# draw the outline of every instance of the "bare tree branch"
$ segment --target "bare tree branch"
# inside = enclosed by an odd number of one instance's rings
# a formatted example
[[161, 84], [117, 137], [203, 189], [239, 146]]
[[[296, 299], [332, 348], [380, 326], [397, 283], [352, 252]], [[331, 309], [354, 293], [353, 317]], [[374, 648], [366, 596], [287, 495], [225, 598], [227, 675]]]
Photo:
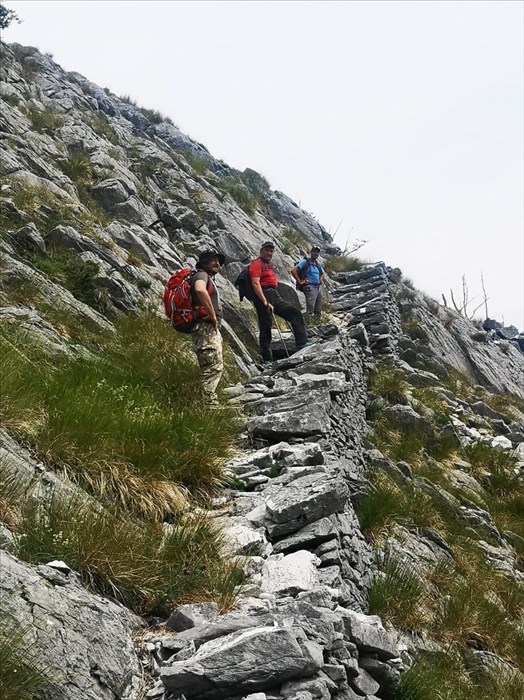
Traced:
[[461, 311], [457, 305], [454, 298], [453, 291], [450, 287], [450, 294], [453, 305], [455, 309], [458, 313], [461, 313]]
[[487, 302], [488, 298], [486, 294], [485, 286], [484, 281], [483, 272], [481, 269], [481, 279], [482, 289], [484, 297], [485, 313], [485, 319], [489, 319]]
[[477, 306], [472, 313], [471, 319], [472, 318], [473, 318], [476, 311], [484, 305], [489, 298], [490, 297], [485, 297], [482, 303]]

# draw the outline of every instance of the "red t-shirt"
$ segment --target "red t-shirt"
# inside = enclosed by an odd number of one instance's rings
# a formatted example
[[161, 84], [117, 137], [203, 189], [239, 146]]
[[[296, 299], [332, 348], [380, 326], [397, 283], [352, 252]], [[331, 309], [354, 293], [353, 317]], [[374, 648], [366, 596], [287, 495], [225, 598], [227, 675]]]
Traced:
[[262, 287], [278, 287], [278, 282], [277, 277], [273, 269], [271, 262], [265, 262], [258, 258], [252, 262], [249, 267], [249, 274], [251, 278], [256, 277], [260, 278], [260, 283]]

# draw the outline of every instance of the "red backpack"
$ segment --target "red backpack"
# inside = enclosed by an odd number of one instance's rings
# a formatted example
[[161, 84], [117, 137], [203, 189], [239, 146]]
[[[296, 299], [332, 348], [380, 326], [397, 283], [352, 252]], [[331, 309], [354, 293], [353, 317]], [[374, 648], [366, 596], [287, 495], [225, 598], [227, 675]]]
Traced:
[[[190, 333], [197, 322], [208, 315], [207, 311], [203, 306], [193, 304], [192, 295], [192, 278], [198, 271], [185, 267], [172, 274], [168, 281], [164, 290], [163, 298], [165, 313], [170, 320], [172, 327], [176, 330], [183, 333]], [[213, 282], [209, 276], [207, 290], [210, 295], [214, 289]]]

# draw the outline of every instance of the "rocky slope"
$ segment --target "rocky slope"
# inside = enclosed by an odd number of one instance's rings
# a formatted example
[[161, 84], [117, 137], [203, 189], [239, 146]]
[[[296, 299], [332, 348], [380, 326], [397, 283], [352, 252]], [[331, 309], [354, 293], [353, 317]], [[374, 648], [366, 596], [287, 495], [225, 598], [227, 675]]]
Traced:
[[[524, 688], [518, 665], [523, 597], [524, 360], [516, 343], [482, 333], [473, 323], [414, 290], [398, 271], [379, 263], [332, 275], [330, 320], [310, 332], [315, 344], [288, 357], [278, 336], [274, 339], [279, 361], [260, 375], [255, 367], [256, 335], [249, 303], [240, 303], [232, 283], [245, 260], [255, 256], [261, 240], [274, 239], [283, 294], [300, 304], [286, 269], [313, 242], [327, 254], [339, 253], [323, 227], [282, 193], [274, 192], [256, 171], [233, 171], [159, 115], [109, 93], [75, 73], [66, 73], [48, 57], [28, 47], [2, 45], [2, 161], [1, 318], [6, 327], [21, 329], [55, 357], [88, 357], [93, 350], [86, 330], [115, 334], [115, 319], [158, 306], [164, 282], [172, 269], [196, 258], [202, 248], [217, 247], [227, 255], [218, 283], [226, 308], [224, 330], [242, 380], [224, 391], [248, 418], [237, 456], [226, 466], [236, 485], [209, 506], [209, 515], [222, 525], [231, 555], [240, 557], [249, 579], [239, 592], [238, 607], [221, 615], [214, 603], [182, 606], [153, 630], [117, 602], [85, 590], [79, 576], [62, 563], [44, 562], [34, 567], [19, 560], [16, 524], [7, 520], [0, 530], [2, 603], [18, 626], [28, 627], [32, 646], [55, 673], [56, 684], [47, 697], [127, 699], [154, 698], [281, 700], [436, 697], [407, 694], [409, 668], [458, 648], [462, 670], [473, 678], [472, 694], [440, 697], [491, 697], [493, 668], [511, 677], [511, 687]], [[33, 500], [44, 501], [60, 491], [77, 489], [10, 434], [2, 432], [2, 468]], [[453, 614], [462, 624], [451, 625], [450, 602], [462, 600], [468, 576], [482, 577], [487, 586], [467, 589], [476, 604]], [[463, 563], [464, 550], [480, 567], [468, 570]], [[465, 631], [463, 617], [476, 619]], [[483, 619], [488, 602], [490, 627]]]

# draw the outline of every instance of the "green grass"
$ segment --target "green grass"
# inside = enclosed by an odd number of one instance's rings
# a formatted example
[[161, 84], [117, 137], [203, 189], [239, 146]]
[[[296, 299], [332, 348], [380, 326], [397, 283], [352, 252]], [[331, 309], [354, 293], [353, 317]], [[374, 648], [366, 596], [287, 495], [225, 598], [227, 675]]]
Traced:
[[21, 100], [19, 96], [12, 94], [14, 95], [3, 95], [2, 94], [1, 99], [8, 104], [13, 107], [15, 107], [19, 106]]
[[41, 110], [29, 107], [28, 110], [28, 115], [31, 121], [33, 127], [36, 131], [43, 132], [53, 131], [64, 125], [64, 119], [63, 115], [53, 108], [45, 108]]
[[[174, 126], [174, 123], [171, 118], [163, 114], [158, 110], [142, 107], [138, 107], [139, 111], [153, 124], [168, 123]], [[133, 102], [130, 103], [133, 104]]]
[[379, 364], [371, 370], [369, 374], [369, 390], [374, 393], [393, 404], [407, 404], [406, 394], [408, 385], [402, 372], [396, 368], [383, 364]]
[[419, 320], [412, 312], [402, 315], [401, 322], [402, 331], [412, 339], [417, 340], [428, 341], [428, 334], [421, 326]]
[[369, 594], [369, 613], [384, 616], [394, 624], [405, 629], [420, 629], [423, 617], [421, 613], [427, 594], [427, 586], [423, 579], [414, 569], [410, 562], [391, 552], [387, 552], [378, 559], [378, 570], [373, 580]]
[[70, 344], [80, 344], [93, 351], [101, 350], [110, 344], [113, 335], [110, 330], [102, 328], [88, 317], [78, 314], [72, 307], [62, 306], [44, 301], [38, 300], [34, 305], [41, 317], [53, 326], [63, 340]]
[[224, 177], [220, 179], [219, 188], [226, 194], [231, 196], [235, 201], [247, 214], [252, 215], [256, 210], [258, 202], [258, 199], [242, 181], [233, 177]]
[[512, 453], [498, 448], [493, 448], [483, 442], [462, 448], [463, 458], [470, 462], [472, 475], [475, 476], [485, 491], [485, 501], [498, 529], [502, 532], [509, 530], [518, 536], [514, 546], [518, 554], [524, 562], [524, 483], [521, 477], [516, 473], [517, 459]]
[[96, 279], [99, 272], [99, 265], [92, 261], [81, 261], [71, 250], [48, 248], [48, 256], [46, 257], [36, 254], [27, 254], [27, 259], [39, 270], [45, 274], [54, 282], [61, 285], [67, 289], [79, 300], [94, 308], [105, 310], [105, 297], [103, 291], [98, 287]]
[[25, 503], [18, 529], [20, 543], [17, 553], [24, 560], [36, 563], [58, 558], [65, 561], [81, 574], [86, 585], [99, 593], [116, 598], [136, 612], [167, 616], [174, 606], [182, 603], [214, 599], [222, 609], [229, 609], [235, 600], [235, 589], [244, 579], [236, 560], [226, 559], [221, 533], [214, 522], [203, 517], [180, 516], [165, 534], [162, 524], [143, 520], [139, 521], [114, 509], [99, 508], [84, 500], [55, 496], [46, 508], [35, 506], [34, 502]]
[[183, 150], [180, 150], [179, 152], [190, 166], [195, 173], [199, 175], [204, 175], [208, 174], [209, 170], [209, 164], [208, 160], [204, 157], [193, 154]]
[[404, 514], [405, 502], [402, 490], [388, 477], [383, 474], [373, 474], [371, 478], [372, 486], [370, 493], [357, 508], [357, 514], [362, 531], [372, 540], [377, 540], [391, 524], [401, 521]]
[[324, 264], [325, 271], [330, 275], [340, 272], [349, 272], [361, 270], [366, 263], [359, 257], [344, 253], [340, 255], [330, 255], [326, 257]]
[[61, 198], [47, 186], [39, 183], [34, 184], [8, 177], [7, 182], [11, 189], [9, 196], [12, 200], [14, 205], [21, 213], [21, 217], [10, 219], [8, 212], [2, 212], [2, 228], [19, 228], [26, 223], [34, 222], [40, 232], [44, 234], [59, 224], [68, 223], [75, 224], [78, 216], [78, 206], [72, 202]]
[[124, 318], [119, 325], [117, 338], [92, 360], [65, 360], [56, 367], [43, 355], [41, 350], [4, 328], [0, 341], [3, 358], [3, 390], [1, 416], [4, 427], [29, 442], [42, 458], [106, 502], [115, 502], [131, 511], [158, 518], [177, 511], [184, 506], [187, 490], [199, 496], [214, 492], [224, 481], [222, 467], [230, 454], [241, 426], [236, 412], [232, 409], [217, 411], [208, 408], [200, 393], [198, 370], [185, 338], [176, 335], [164, 320], [153, 316]]
[[88, 125], [97, 135], [106, 139], [115, 145], [119, 145], [119, 139], [116, 131], [111, 125], [109, 120], [105, 115], [86, 113], [82, 117], [83, 119]]
[[32, 631], [27, 627], [21, 627], [17, 621], [4, 610], [0, 609], [0, 697], [4, 700], [35, 700], [39, 698], [52, 696], [58, 700], [65, 696], [54, 676], [59, 675], [54, 673], [38, 659], [37, 653], [28, 639]]
[[311, 244], [299, 231], [289, 226], [282, 231], [282, 237], [281, 246], [284, 253], [296, 257], [305, 253], [310, 250]]
[[84, 186], [92, 183], [94, 175], [92, 163], [88, 155], [84, 153], [78, 152], [70, 155], [66, 160], [61, 162], [60, 166], [62, 170], [75, 184]]

